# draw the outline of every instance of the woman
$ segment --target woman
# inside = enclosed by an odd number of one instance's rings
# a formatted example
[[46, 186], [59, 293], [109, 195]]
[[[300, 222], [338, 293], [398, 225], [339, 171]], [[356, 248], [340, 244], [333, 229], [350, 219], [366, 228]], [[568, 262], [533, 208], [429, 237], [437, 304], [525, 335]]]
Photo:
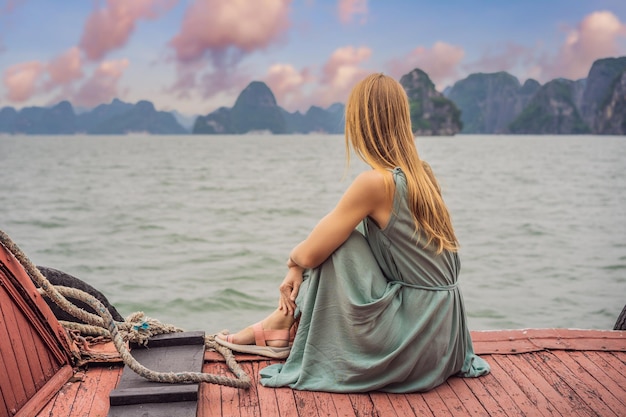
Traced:
[[257, 353], [276, 358], [288, 357], [285, 363], [271, 365], [261, 371], [261, 384], [272, 387], [288, 386], [294, 389], [335, 392], [360, 392], [378, 390], [392, 392], [426, 391], [435, 387], [453, 375], [468, 377], [489, 373], [489, 365], [475, 355], [467, 327], [462, 297], [457, 282], [460, 266], [457, 240], [437, 182], [428, 165], [420, 160], [414, 142], [406, 93], [398, 82], [382, 74], [373, 74], [358, 83], [351, 92], [346, 109], [346, 149], [349, 162], [350, 147], [373, 169], [359, 174], [333, 210], [318, 223], [307, 238], [293, 249], [287, 262], [288, 272], [281, 286], [278, 308], [264, 320], [233, 335], [219, 334], [216, 341], [236, 351]]

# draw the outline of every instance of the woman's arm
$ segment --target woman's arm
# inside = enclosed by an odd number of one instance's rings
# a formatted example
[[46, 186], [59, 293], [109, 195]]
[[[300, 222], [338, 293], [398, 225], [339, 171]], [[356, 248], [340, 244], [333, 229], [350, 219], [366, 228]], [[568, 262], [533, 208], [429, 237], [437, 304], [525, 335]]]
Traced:
[[385, 175], [391, 175], [391, 173], [371, 170], [362, 173], [357, 177], [346, 191], [334, 209], [317, 224], [307, 238], [292, 250], [289, 262], [304, 268], [313, 268], [318, 266], [330, 256], [349, 236], [361, 220], [368, 216], [372, 216], [379, 225], [386, 224], [390, 216], [393, 202], [393, 193], [390, 193], [385, 184]]

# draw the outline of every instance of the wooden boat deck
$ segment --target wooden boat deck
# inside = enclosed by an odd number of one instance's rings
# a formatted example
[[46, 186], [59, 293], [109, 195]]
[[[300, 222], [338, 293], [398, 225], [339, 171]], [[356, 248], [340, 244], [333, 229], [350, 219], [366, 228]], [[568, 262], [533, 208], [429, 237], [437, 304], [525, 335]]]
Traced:
[[[273, 362], [262, 357], [241, 355], [237, 358], [243, 368], [254, 380], [253, 387], [247, 391], [211, 384], [201, 384], [197, 417], [214, 416], [289, 416], [355, 416], [587, 416], [626, 416], [626, 331], [573, 330], [569, 329], [529, 329], [522, 330], [472, 332], [475, 350], [488, 361], [492, 369], [491, 374], [476, 379], [450, 378], [447, 382], [427, 393], [391, 394], [376, 392], [360, 394], [340, 394], [297, 391], [286, 388], [276, 389], [262, 387], [258, 382], [259, 370]], [[39, 413], [39, 417], [65, 417], [106, 416], [109, 409], [109, 393], [118, 383], [122, 370], [118, 365], [91, 365], [84, 374], [77, 374], [72, 382], [68, 382]], [[231, 376], [220, 355], [214, 352], [205, 352], [204, 372]]]

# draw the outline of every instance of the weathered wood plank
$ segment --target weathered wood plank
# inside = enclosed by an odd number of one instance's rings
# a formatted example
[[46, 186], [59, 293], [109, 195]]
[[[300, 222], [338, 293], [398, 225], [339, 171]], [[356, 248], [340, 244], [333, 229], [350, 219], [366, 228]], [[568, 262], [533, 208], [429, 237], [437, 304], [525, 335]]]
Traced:
[[606, 387], [612, 387], [611, 390], [625, 405], [626, 410], [626, 366], [620, 366], [617, 368], [612, 364], [607, 361], [607, 358], [612, 357], [612, 355], [600, 354], [596, 352], [580, 352], [588, 358], [590, 362], [601, 369], [607, 377], [608, 381], [603, 382]]
[[329, 397], [329, 401], [332, 400], [334, 406], [337, 411], [337, 416], [344, 417], [356, 417], [356, 413], [353, 407], [352, 403], [347, 395], [343, 394], [335, 393], [328, 393]]
[[50, 399], [54, 397], [62, 385], [70, 378], [73, 373], [71, 366], [67, 365], [59, 370], [54, 376], [43, 385], [15, 415], [15, 417], [31, 417], [37, 414]]
[[557, 360], [550, 352], [538, 352], [526, 355], [526, 358], [533, 369], [534, 375], [541, 375], [555, 391], [555, 393], [545, 394], [553, 404], [558, 403], [557, 408], [560, 410], [568, 409], [571, 416], [581, 415], [584, 416], [596, 416], [598, 415], [594, 410], [589, 408], [586, 404], [570, 386], [562, 379], [560, 374], [556, 373], [549, 365], [550, 362]]
[[252, 362], [248, 364], [250, 367], [250, 371], [249, 375], [252, 381], [250, 388], [246, 390], [240, 390], [239, 397], [240, 417], [258, 417], [260, 413], [259, 407], [258, 390], [258, 370], [259, 372], [258, 362]]
[[[108, 414], [110, 407], [108, 395], [117, 385], [121, 379], [123, 367], [119, 365], [110, 366], [107, 365], [98, 367], [101, 368], [101, 373], [99, 378], [95, 387], [89, 386], [85, 386], [80, 389], [84, 389], [84, 392], [90, 392], [90, 390], [94, 390], [97, 392], [104, 393], [107, 395], [96, 395], [93, 400], [91, 408], [88, 414], [74, 414], [69, 417], [102, 417]], [[94, 383], [97, 381], [91, 380], [88, 382]]]
[[54, 401], [52, 411], [50, 415], [54, 417], [69, 417], [73, 406], [80, 388], [80, 383], [65, 383], [60, 389], [52, 401]]
[[295, 391], [294, 389], [293, 393], [299, 417], [319, 417], [319, 415], [316, 404], [315, 398], [313, 393], [309, 391]]
[[455, 394], [464, 406], [467, 411], [467, 416], [484, 416], [489, 415], [480, 402], [460, 377], [454, 377], [447, 379], [446, 383]]
[[296, 404], [296, 400], [294, 396], [294, 391], [289, 388], [263, 388], [266, 390], [273, 390], [276, 397], [276, 401], [278, 406], [279, 414], [282, 417], [297, 416], [298, 414]]
[[568, 383], [590, 407], [604, 417], [618, 416], [613, 410], [618, 410], [614, 407], [618, 405], [621, 407], [621, 403], [604, 387], [600, 383], [596, 383], [596, 379], [583, 367], [569, 356], [569, 352], [559, 351], [552, 352], [560, 362], [560, 366], [553, 361], [549, 364], [555, 372], [559, 373], [562, 379]]
[[0, 286], [0, 316], [4, 322], [0, 326], [0, 354], [3, 358], [5, 369], [5, 378], [1, 387], [2, 392], [6, 399], [8, 407], [16, 410], [26, 403], [28, 396], [21, 377], [21, 372], [17, 360], [15, 349], [12, 343], [7, 343], [11, 338], [10, 333], [15, 330], [12, 323], [5, 320], [8, 315], [5, 315], [4, 310], [12, 309], [12, 303], [6, 294], [3, 286]]
[[330, 393], [326, 392], [313, 392], [313, 396], [320, 416], [328, 417], [330, 416], [335, 417], [339, 415], [339, 413], [333, 400]]
[[[30, 324], [24, 318], [20, 311], [16, 311], [16, 307], [12, 304], [6, 304], [0, 307], [0, 313], [12, 326], [8, 333], [11, 346], [13, 347], [21, 381], [28, 399], [36, 393], [36, 385], [35, 380], [39, 380], [39, 375], [33, 377], [33, 372], [36, 368], [31, 366], [29, 359], [30, 356], [37, 356], [39, 351], [43, 352], [45, 348], [36, 342], [32, 344], [26, 344], [24, 339], [22, 338], [20, 328], [30, 331], [32, 331]], [[25, 354], [28, 350], [29, 354]]]
[[537, 404], [532, 402], [526, 394], [520, 387], [515, 378], [519, 380], [518, 375], [520, 372], [512, 363], [510, 367], [504, 368], [497, 359], [503, 355], [492, 355], [492, 359], [490, 363], [492, 373], [502, 388], [514, 402], [520, 410], [531, 410], [536, 409], [537, 415], [551, 415], [549, 413], [545, 414], [543, 409], [537, 407]]
[[[468, 387], [484, 408], [489, 411], [489, 416], [506, 416], [505, 412], [499, 404], [488, 391], [487, 391], [482, 382], [483, 377], [475, 379], [461, 379]], [[491, 363], [491, 358], [485, 357], [484, 359]]]
[[[626, 411], [626, 392], [623, 385], [616, 384], [604, 371], [600, 366], [593, 362], [582, 352], [575, 351], [573, 352], [569, 352], [569, 356], [568, 360], [574, 361], [579, 364], [582, 369], [593, 377], [606, 392], [618, 402], [611, 401], [610, 407], [614, 410], [618, 410], [622, 407]], [[562, 358], [561, 359], [564, 363], [568, 362]], [[608, 399], [606, 402], [609, 403]]]
[[[219, 384], [203, 383], [200, 386], [198, 404], [198, 409], [197, 416], [223, 416], [220, 386]], [[205, 362], [203, 369], [203, 372], [221, 376], [221, 370], [222, 364], [214, 362]]]
[[390, 416], [395, 415], [395, 410], [389, 398], [386, 393], [382, 392], [371, 392], [369, 396], [373, 406], [375, 414], [379, 416]]
[[467, 417], [469, 413], [468, 411], [454, 391], [450, 388], [449, 384], [444, 383], [435, 389], [448, 409], [453, 416], [463, 417]]
[[534, 372], [528, 367], [528, 363], [520, 355], [491, 355], [492, 361], [489, 363], [497, 363], [502, 369], [506, 370], [507, 375], [519, 388], [527, 398], [531, 405], [529, 409], [536, 409], [540, 415], [557, 417], [563, 415], [558, 412], [554, 406], [543, 394], [547, 389], [542, 386], [547, 384], [545, 380], [541, 379], [540, 384], [535, 378], [532, 382], [527, 376], [528, 372]]
[[[240, 416], [239, 407], [239, 389], [231, 387], [220, 386], [220, 393], [222, 401], [222, 416], [231, 416], [235, 417]], [[250, 376], [251, 369], [248, 363], [240, 364], [243, 370]], [[232, 376], [226, 367], [221, 367], [219, 374], [226, 376]]]
[[443, 416], [452, 416], [451, 412], [447, 408], [441, 397], [436, 389], [426, 392], [420, 394], [424, 400], [432, 414], [438, 417]]
[[406, 394], [406, 398], [413, 411], [415, 415], [421, 417], [433, 416], [432, 412], [428, 406], [425, 400], [421, 394]]
[[406, 394], [400, 394], [388, 393], [387, 396], [394, 410], [394, 415], [398, 416], [411, 417], [417, 417], [413, 410], [407, 399]]

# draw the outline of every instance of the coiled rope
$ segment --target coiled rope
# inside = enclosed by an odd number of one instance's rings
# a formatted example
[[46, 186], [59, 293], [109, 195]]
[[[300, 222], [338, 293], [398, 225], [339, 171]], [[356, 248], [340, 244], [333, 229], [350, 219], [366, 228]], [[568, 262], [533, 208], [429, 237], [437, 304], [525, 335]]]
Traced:
[[[169, 383], [196, 383], [205, 382], [238, 388], [248, 389], [251, 384], [251, 379], [235, 360], [231, 351], [227, 348], [216, 343], [213, 335], [205, 337], [205, 346], [214, 349], [224, 356], [227, 365], [237, 378], [232, 378], [213, 374], [198, 372], [159, 372], [148, 369], [135, 360], [126, 346], [121, 330], [127, 334], [126, 339], [134, 337], [127, 335], [136, 333], [134, 339], [141, 343], [145, 344], [150, 335], [182, 331], [176, 327], [167, 325], [160, 327], [154, 319], [142, 320], [140, 325], [135, 324], [131, 319], [121, 323], [115, 321], [108, 310], [98, 299], [87, 293], [74, 288], [52, 285], [4, 231], [0, 230], [0, 242], [10, 251], [26, 270], [40, 289], [63, 310], [91, 326], [71, 324], [73, 328], [93, 333], [97, 327], [96, 334], [110, 336], [124, 364], [140, 376], [150, 381]], [[72, 297], [83, 301], [96, 311], [98, 315], [91, 314], [69, 302], [65, 297]], [[143, 317], [143, 313], [138, 313], [136, 318]]]

